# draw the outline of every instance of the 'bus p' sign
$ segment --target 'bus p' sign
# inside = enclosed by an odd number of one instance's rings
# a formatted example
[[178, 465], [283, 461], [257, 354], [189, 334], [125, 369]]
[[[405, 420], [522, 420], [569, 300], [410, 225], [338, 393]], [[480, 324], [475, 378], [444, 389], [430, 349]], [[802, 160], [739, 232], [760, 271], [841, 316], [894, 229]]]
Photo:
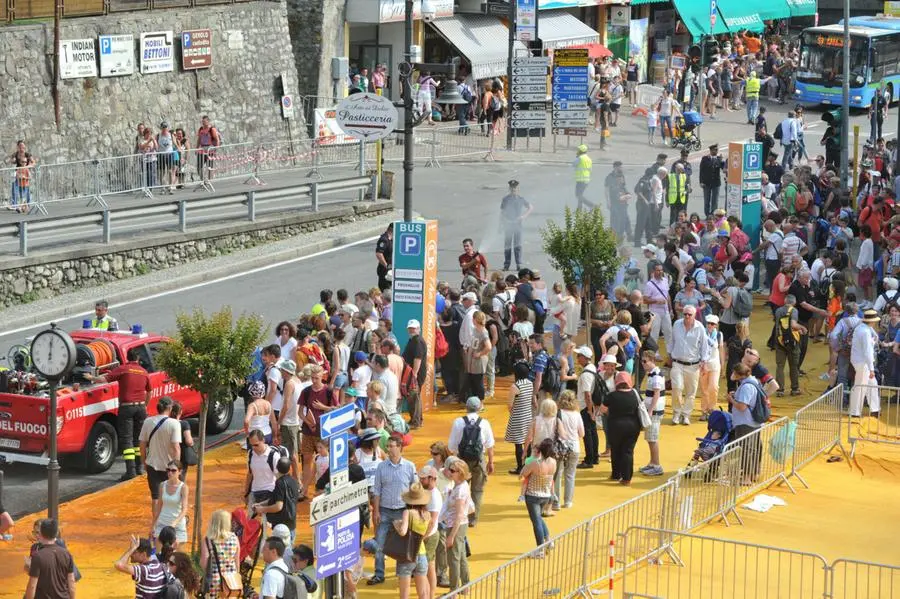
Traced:
[[414, 233], [402, 233], [399, 238], [400, 243], [399, 245], [400, 253], [405, 256], [420, 256], [422, 250], [421, 235]]

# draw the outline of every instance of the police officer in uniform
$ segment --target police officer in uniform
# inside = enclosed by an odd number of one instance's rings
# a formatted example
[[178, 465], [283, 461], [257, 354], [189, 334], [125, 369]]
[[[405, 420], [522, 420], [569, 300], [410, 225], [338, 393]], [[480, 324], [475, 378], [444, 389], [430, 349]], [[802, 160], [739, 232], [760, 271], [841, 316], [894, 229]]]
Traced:
[[379, 238], [376, 244], [375, 256], [378, 262], [376, 271], [378, 278], [378, 286], [381, 292], [391, 288], [391, 281], [387, 278], [388, 272], [392, 267], [393, 239], [393, 223], [390, 223], [385, 231]]
[[518, 193], [519, 185], [518, 180], [509, 180], [509, 193], [501, 200], [500, 213], [501, 228], [504, 234], [504, 263], [503, 270], [508, 271], [514, 254], [517, 269], [522, 269], [522, 236], [524, 219], [530, 215], [533, 209], [532, 205]]
[[83, 375], [87, 380], [96, 383], [118, 382], [119, 386], [118, 392], [119, 404], [117, 415], [117, 433], [126, 468], [126, 473], [121, 480], [127, 480], [143, 474], [138, 437], [147, 415], [146, 406], [151, 398], [151, 384], [148, 372], [137, 362], [133, 353], [129, 352], [125, 363], [101, 376], [95, 377], [89, 374]]
[[108, 302], [105, 300], [100, 300], [95, 303], [95, 316], [91, 323], [91, 328], [103, 330], [114, 331], [118, 330], [118, 322], [108, 314]]

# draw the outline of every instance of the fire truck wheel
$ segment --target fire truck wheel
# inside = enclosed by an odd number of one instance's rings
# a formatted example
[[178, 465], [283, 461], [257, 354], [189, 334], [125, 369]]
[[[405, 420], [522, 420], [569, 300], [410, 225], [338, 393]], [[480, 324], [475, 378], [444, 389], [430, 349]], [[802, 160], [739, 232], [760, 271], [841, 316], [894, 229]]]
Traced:
[[226, 431], [230, 427], [234, 411], [234, 406], [232, 401], [218, 399], [213, 401], [209, 408], [207, 419], [207, 429], [210, 434], [218, 434]]
[[87, 442], [82, 453], [84, 468], [91, 473], [99, 473], [108, 470], [114, 462], [117, 455], [117, 434], [113, 425], [105, 421], [98, 421], [92, 428]]

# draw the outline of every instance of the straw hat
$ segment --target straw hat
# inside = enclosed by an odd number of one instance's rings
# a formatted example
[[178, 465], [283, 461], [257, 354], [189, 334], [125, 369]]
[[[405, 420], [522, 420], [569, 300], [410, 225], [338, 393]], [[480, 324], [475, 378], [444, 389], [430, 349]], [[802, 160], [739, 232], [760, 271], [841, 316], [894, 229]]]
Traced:
[[868, 323], [881, 323], [881, 317], [877, 310], [872, 309], [864, 310], [862, 321]]
[[425, 490], [420, 483], [413, 483], [406, 492], [402, 493], [401, 498], [407, 505], [427, 505], [430, 500], [429, 493], [425, 491]]

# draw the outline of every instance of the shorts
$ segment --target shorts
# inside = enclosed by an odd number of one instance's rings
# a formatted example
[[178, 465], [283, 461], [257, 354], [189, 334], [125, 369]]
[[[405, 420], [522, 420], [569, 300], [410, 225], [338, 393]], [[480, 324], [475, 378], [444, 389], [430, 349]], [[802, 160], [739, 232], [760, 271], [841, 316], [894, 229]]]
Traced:
[[317, 435], [304, 433], [301, 440], [301, 455], [312, 455], [316, 453], [316, 443], [321, 439]]
[[617, 104], [611, 103], [609, 105], [610, 111], [616, 113], [619, 111], [620, 105], [621, 104]]
[[436, 529], [435, 533], [428, 537], [423, 540], [426, 552], [426, 556], [429, 563], [434, 561], [436, 556], [436, 549], [439, 543], [440, 535]]
[[345, 372], [341, 372], [336, 375], [334, 382], [333, 389], [336, 390], [342, 389], [348, 386], [349, 380], [348, 376]]
[[300, 425], [282, 425], [280, 427], [281, 441], [281, 445], [287, 449], [290, 457], [294, 457], [297, 451], [300, 447]]
[[155, 500], [159, 499], [160, 495], [160, 485], [167, 480], [167, 473], [164, 471], [159, 471], [149, 466], [146, 467], [148, 485], [152, 499]]
[[402, 563], [397, 562], [396, 569], [396, 577], [410, 577], [416, 575], [427, 575], [428, 569], [428, 559], [425, 554], [419, 554], [414, 562]]
[[635, 91], [637, 86], [637, 82], [635, 81], [626, 81], [625, 83], [625, 87], [626, 93], [631, 93]]
[[644, 430], [644, 437], [647, 442], [659, 442], [661, 423], [664, 415], [655, 413], [651, 415], [651, 425]]
[[874, 269], [866, 267], [860, 270], [858, 277], [858, 282], [861, 287], [871, 287], [874, 277]]
[[273, 495], [273, 491], [269, 490], [262, 490], [258, 491], [252, 491], [251, 494], [253, 503], [258, 503], [269, 504], [271, 499]]
[[174, 163], [174, 158], [172, 153], [162, 153], [158, 155], [158, 167], [161, 169], [168, 169], [172, 167]]

